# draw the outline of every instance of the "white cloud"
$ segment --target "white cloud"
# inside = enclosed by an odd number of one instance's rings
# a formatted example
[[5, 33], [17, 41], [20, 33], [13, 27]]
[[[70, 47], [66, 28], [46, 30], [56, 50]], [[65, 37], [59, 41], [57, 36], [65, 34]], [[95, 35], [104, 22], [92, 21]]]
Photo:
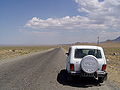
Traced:
[[[76, 4], [77, 3], [78, 7], [78, 12], [86, 14], [83, 16], [75, 16], [69, 17], [71, 16], [67, 16], [60, 18], [53, 18], [43, 19], [36, 17], [34, 17], [25, 24], [25, 27], [27, 27], [39, 30], [49, 30], [48, 33], [52, 31], [51, 30], [59, 30], [75, 31], [75, 30], [79, 31], [86, 30], [88, 32], [90, 32], [94, 30], [99, 33], [97, 34], [100, 35], [105, 38], [108, 38], [103, 36], [103, 35], [107, 35], [106, 36], [110, 37], [115, 37], [115, 36], [120, 34], [120, 12], [120, 0], [74, 0]], [[113, 33], [114, 33], [114, 35], [110, 34]], [[43, 33], [45, 32], [47, 31], [43, 31]], [[102, 36], [102, 32], [103, 34]]]
[[105, 41], [106, 40], [110, 39], [111, 40], [116, 38], [116, 36], [120, 36], [120, 32], [109, 32], [103, 31], [99, 33], [100, 39], [101, 40]]
[[76, 0], [76, 3], [80, 4], [79, 5], [79, 11], [82, 12], [86, 13], [86, 15], [89, 19], [97, 21], [94, 23], [101, 23], [105, 25], [111, 25], [112, 20], [115, 19], [113, 20], [117, 19], [115, 17], [115, 13], [116, 13], [114, 9], [118, 8], [115, 6], [111, 6], [109, 1], [109, 4], [108, 2], [109, 0], [106, 2], [107, 1], [101, 2], [100, 2], [96, 0], [89, 0], [91, 1], [87, 0]]
[[75, 1], [78, 5], [79, 9], [78, 7], [79, 12], [84, 12], [89, 14], [90, 15], [100, 15], [98, 14], [103, 15], [108, 15], [117, 16], [115, 15], [119, 16], [120, 14], [117, 12], [120, 11], [119, 7], [120, 9], [120, 0], [104, 0], [103, 2], [99, 2], [99, 0], [75, 0]]
[[[119, 14], [120, 10], [120, 0], [105, 0], [101, 2], [100, 2], [97, 0], [75, 0], [75, 1], [78, 5], [78, 10], [79, 12], [83, 12], [86, 13], [87, 17], [90, 19], [94, 20], [98, 22], [100, 22], [104, 24], [108, 24], [111, 25], [111, 23], [113, 20], [114, 19], [115, 24], [116, 22], [120, 23], [120, 21], [117, 20], [120, 19], [120, 12]], [[113, 23], [112, 24], [113, 26]]]
[[84, 29], [93, 29], [91, 30], [96, 29], [100, 29], [98, 28], [102, 29], [100, 28], [104, 29], [107, 27], [102, 24], [98, 24], [94, 23], [97, 21], [94, 20], [90, 20], [88, 17], [78, 16], [69, 17], [71, 16], [65, 16], [67, 17], [59, 18], [54, 18], [56, 19], [52, 18], [49, 18], [45, 20], [35, 17], [34, 17], [30, 20], [27, 22], [25, 26], [28, 27], [34, 28], [37, 29], [81, 29], [79, 28]]
[[34, 17], [30, 20], [27, 22], [25, 26], [28, 27], [38, 29], [82, 29], [80, 30], [85, 29], [93, 30], [98, 29], [106, 29], [108, 28], [109, 30], [109, 27], [118, 28], [120, 23], [120, 0], [105, 0], [101, 2], [98, 2], [101, 0], [97, 1], [99, 0], [76, 0], [74, 1], [78, 4], [78, 8], [79, 12], [83, 12], [86, 13], [86, 16], [75, 16], [69, 17], [71, 16], [67, 16], [60, 18], [50, 18], [43, 20], [45, 19], [39, 19], [41, 18]]

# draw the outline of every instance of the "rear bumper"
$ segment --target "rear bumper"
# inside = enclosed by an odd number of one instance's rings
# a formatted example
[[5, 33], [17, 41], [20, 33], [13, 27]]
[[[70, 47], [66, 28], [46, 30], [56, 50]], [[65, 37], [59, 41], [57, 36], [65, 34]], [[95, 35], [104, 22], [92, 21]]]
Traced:
[[94, 77], [95, 76], [94, 73], [90, 74], [81, 72], [69, 72], [71, 73], [67, 73], [72, 76], [83, 77]]
[[72, 71], [67, 73], [72, 76], [87, 77], [103, 77], [107, 76], [107, 72], [103, 71], [98, 71], [94, 73], [89, 73], [91, 74], [82, 72], [76, 72]]
[[108, 73], [105, 71], [97, 71], [97, 76], [99, 77], [103, 77], [107, 76]]

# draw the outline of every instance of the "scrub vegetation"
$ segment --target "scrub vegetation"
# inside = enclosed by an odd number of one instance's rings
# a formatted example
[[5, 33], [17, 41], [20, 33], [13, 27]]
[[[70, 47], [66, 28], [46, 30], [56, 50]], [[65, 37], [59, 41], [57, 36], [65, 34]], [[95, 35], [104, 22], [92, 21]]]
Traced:
[[15, 57], [27, 54], [41, 51], [46, 50], [57, 46], [13, 46], [9, 47], [7, 46], [5, 47], [1, 46], [0, 49], [0, 60], [5, 60], [6, 59]]
[[[106, 57], [108, 61], [107, 60], [107, 65], [108, 79], [112, 82], [119, 86], [120, 88], [120, 43], [114, 43], [108, 42], [110, 43], [102, 43], [98, 45], [102, 47], [103, 47], [105, 52]], [[27, 54], [41, 51], [51, 49], [49, 48], [54, 48], [58, 46], [17, 46], [15, 47], [0, 47], [0, 60], [4, 60], [6, 59], [15, 57]], [[64, 48], [66, 52], [67, 51], [68, 51], [69, 46], [72, 46], [70, 45], [63, 45], [61, 46], [60, 44], [60, 47]], [[88, 43], [81, 43], [76, 45], [96, 45], [98, 44], [90, 43], [92, 44]]]
[[[102, 43], [98, 45], [104, 48], [104, 50], [107, 61], [107, 65], [108, 79], [113, 83], [114, 83], [120, 87], [120, 43], [115, 43], [110, 42], [106, 43]], [[96, 45], [98, 44], [90, 43], [92, 44], [86, 43], [81, 44], [83, 43], [81, 43], [76, 45]], [[63, 47], [67, 52], [68, 50], [68, 49], [70, 45], [66, 46], [68, 45], [64, 45]]]

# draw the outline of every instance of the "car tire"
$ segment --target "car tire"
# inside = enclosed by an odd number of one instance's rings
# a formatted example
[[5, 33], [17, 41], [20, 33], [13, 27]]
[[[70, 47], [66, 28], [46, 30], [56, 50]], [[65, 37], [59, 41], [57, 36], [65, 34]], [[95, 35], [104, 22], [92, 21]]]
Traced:
[[92, 55], [88, 55], [84, 57], [83, 56], [81, 63], [81, 69], [86, 73], [90, 73], [88, 74], [96, 72], [98, 69], [98, 62], [96, 57]]
[[70, 82], [74, 79], [72, 77], [68, 72], [67, 74], [67, 81]]
[[107, 75], [107, 74], [103, 76], [105, 77], [98, 77], [98, 82], [101, 83], [102, 83], [107, 80]]
[[98, 81], [99, 83], [103, 83], [104, 82], [104, 78], [102, 77], [98, 77]]

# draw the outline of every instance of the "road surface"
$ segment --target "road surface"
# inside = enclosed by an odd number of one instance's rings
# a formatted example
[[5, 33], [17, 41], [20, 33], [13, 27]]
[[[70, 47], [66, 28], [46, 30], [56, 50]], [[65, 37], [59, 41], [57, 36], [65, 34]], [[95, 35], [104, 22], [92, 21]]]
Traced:
[[112, 84], [107, 81], [103, 84], [99, 85], [96, 80], [92, 79], [81, 79], [73, 80], [73, 82], [68, 82], [66, 81], [65, 62], [66, 57], [63, 49], [59, 48], [57, 48], [52, 50], [51, 50], [43, 52], [44, 53], [37, 53], [32, 55], [26, 56], [22, 56], [18, 58], [12, 60], [8, 60], [3, 62], [0, 62], [0, 90], [120, 90], [116, 86]]

